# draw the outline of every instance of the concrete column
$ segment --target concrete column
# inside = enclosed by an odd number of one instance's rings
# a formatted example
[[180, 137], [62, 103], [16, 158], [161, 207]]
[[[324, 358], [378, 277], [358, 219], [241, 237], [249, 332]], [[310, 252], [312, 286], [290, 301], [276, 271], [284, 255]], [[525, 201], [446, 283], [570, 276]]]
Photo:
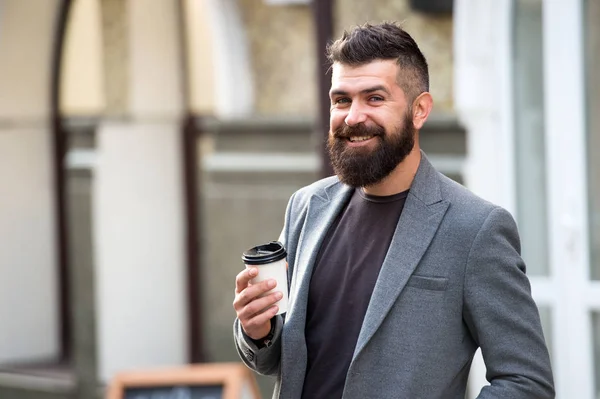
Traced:
[[215, 52], [213, 45], [214, 37], [218, 36], [212, 32], [209, 11], [205, 0], [200, 1], [194, 0], [184, 0], [183, 4], [184, 8], [186, 47], [186, 68], [188, 73], [189, 111], [196, 115], [213, 115], [217, 114], [216, 101], [216, 93], [220, 88], [216, 83], [216, 76], [218, 67], [214, 56]]
[[0, 3], [0, 318], [0, 363], [55, 359], [59, 354], [59, 322], [57, 230], [50, 121], [50, 72], [54, 26], [58, 1], [6, 0]]
[[[199, 66], [198, 50], [202, 51], [202, 56], [213, 60], [214, 72], [214, 114], [221, 119], [232, 119], [250, 116], [254, 110], [255, 103], [252, 71], [249, 54], [248, 40], [240, 13], [238, 1], [234, 0], [199, 0], [193, 5], [188, 2], [189, 18], [197, 23], [204, 20], [207, 28], [204, 33], [210, 34], [212, 47], [203, 49], [196, 47], [195, 51], [190, 52], [189, 61]], [[205, 89], [196, 78], [191, 89], [193, 104], [197, 109], [198, 101], [198, 94]], [[200, 43], [203, 39], [199, 37], [198, 32], [192, 28], [190, 32], [190, 44]], [[199, 95], [210, 96], [210, 91]], [[191, 76], [195, 77], [194, 72], [190, 71]], [[200, 13], [206, 13], [204, 18]]]
[[103, 82], [104, 77], [103, 73], [102, 32], [100, 24], [100, 0], [77, 0], [72, 3], [67, 29], [62, 57], [62, 67], [60, 81], [61, 85], [59, 102], [61, 115], [68, 118], [79, 117], [97, 117], [103, 113], [105, 108], [105, 100]]
[[[185, 364], [188, 356], [187, 337], [185, 266], [185, 235], [180, 123], [183, 109], [182, 64], [178, 2], [159, 0], [131, 0], [127, 2], [103, 0], [106, 87], [108, 116], [97, 131], [97, 158], [93, 187], [93, 209], [95, 252], [98, 356], [100, 380], [107, 381], [115, 372], [126, 369]], [[124, 33], [122, 43], [114, 30]]]

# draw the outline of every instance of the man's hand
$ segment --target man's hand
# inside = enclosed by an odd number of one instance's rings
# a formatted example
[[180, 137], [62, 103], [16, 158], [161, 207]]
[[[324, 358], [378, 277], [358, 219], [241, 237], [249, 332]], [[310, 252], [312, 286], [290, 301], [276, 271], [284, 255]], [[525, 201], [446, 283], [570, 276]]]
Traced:
[[275, 292], [265, 296], [260, 297], [276, 286], [276, 281], [272, 279], [264, 281], [254, 285], [250, 284], [251, 279], [257, 276], [258, 272], [257, 268], [253, 267], [244, 270], [237, 275], [236, 282], [235, 298], [233, 304], [237, 316], [246, 335], [255, 340], [259, 340], [267, 336], [271, 328], [271, 324], [270, 319], [278, 312], [278, 306], [273, 305], [282, 298], [282, 292]]

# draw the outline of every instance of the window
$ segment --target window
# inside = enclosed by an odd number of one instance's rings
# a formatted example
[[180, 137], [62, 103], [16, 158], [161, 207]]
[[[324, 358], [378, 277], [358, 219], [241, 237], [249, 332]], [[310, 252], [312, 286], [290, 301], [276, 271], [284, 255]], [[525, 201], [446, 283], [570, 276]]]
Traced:
[[544, 121], [544, 86], [542, 0], [517, 0], [515, 4], [515, 14], [514, 19], [515, 27], [513, 44], [514, 52], [514, 111], [515, 133], [516, 193], [517, 217], [521, 236], [523, 257], [527, 264], [528, 275], [545, 276], [549, 275], [548, 244], [546, 169]]

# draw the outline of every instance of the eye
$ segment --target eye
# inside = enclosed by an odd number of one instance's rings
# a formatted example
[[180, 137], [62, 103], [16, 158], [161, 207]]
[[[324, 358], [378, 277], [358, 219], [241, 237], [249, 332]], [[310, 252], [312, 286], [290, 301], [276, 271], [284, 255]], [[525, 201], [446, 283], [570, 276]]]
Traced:
[[334, 104], [348, 104], [352, 101], [347, 97], [341, 97], [334, 100]]
[[371, 101], [379, 102], [380, 101], [384, 101], [384, 98], [378, 95], [374, 95], [376, 96], [372, 96], [368, 99]]

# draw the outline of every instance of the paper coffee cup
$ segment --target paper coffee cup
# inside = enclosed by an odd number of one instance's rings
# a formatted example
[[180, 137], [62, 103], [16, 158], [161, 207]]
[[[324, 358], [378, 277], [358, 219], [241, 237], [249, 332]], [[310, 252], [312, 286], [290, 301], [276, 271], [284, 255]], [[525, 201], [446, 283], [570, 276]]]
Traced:
[[287, 254], [283, 245], [280, 242], [275, 241], [254, 247], [244, 252], [242, 258], [247, 268], [255, 266], [258, 270], [258, 275], [250, 281], [253, 285], [265, 280], [272, 279], [276, 280], [277, 284], [274, 289], [268, 291], [265, 295], [275, 292], [280, 291], [283, 295], [282, 299], [275, 303], [279, 308], [277, 314], [281, 314], [287, 312], [288, 308], [288, 287], [286, 258]]

